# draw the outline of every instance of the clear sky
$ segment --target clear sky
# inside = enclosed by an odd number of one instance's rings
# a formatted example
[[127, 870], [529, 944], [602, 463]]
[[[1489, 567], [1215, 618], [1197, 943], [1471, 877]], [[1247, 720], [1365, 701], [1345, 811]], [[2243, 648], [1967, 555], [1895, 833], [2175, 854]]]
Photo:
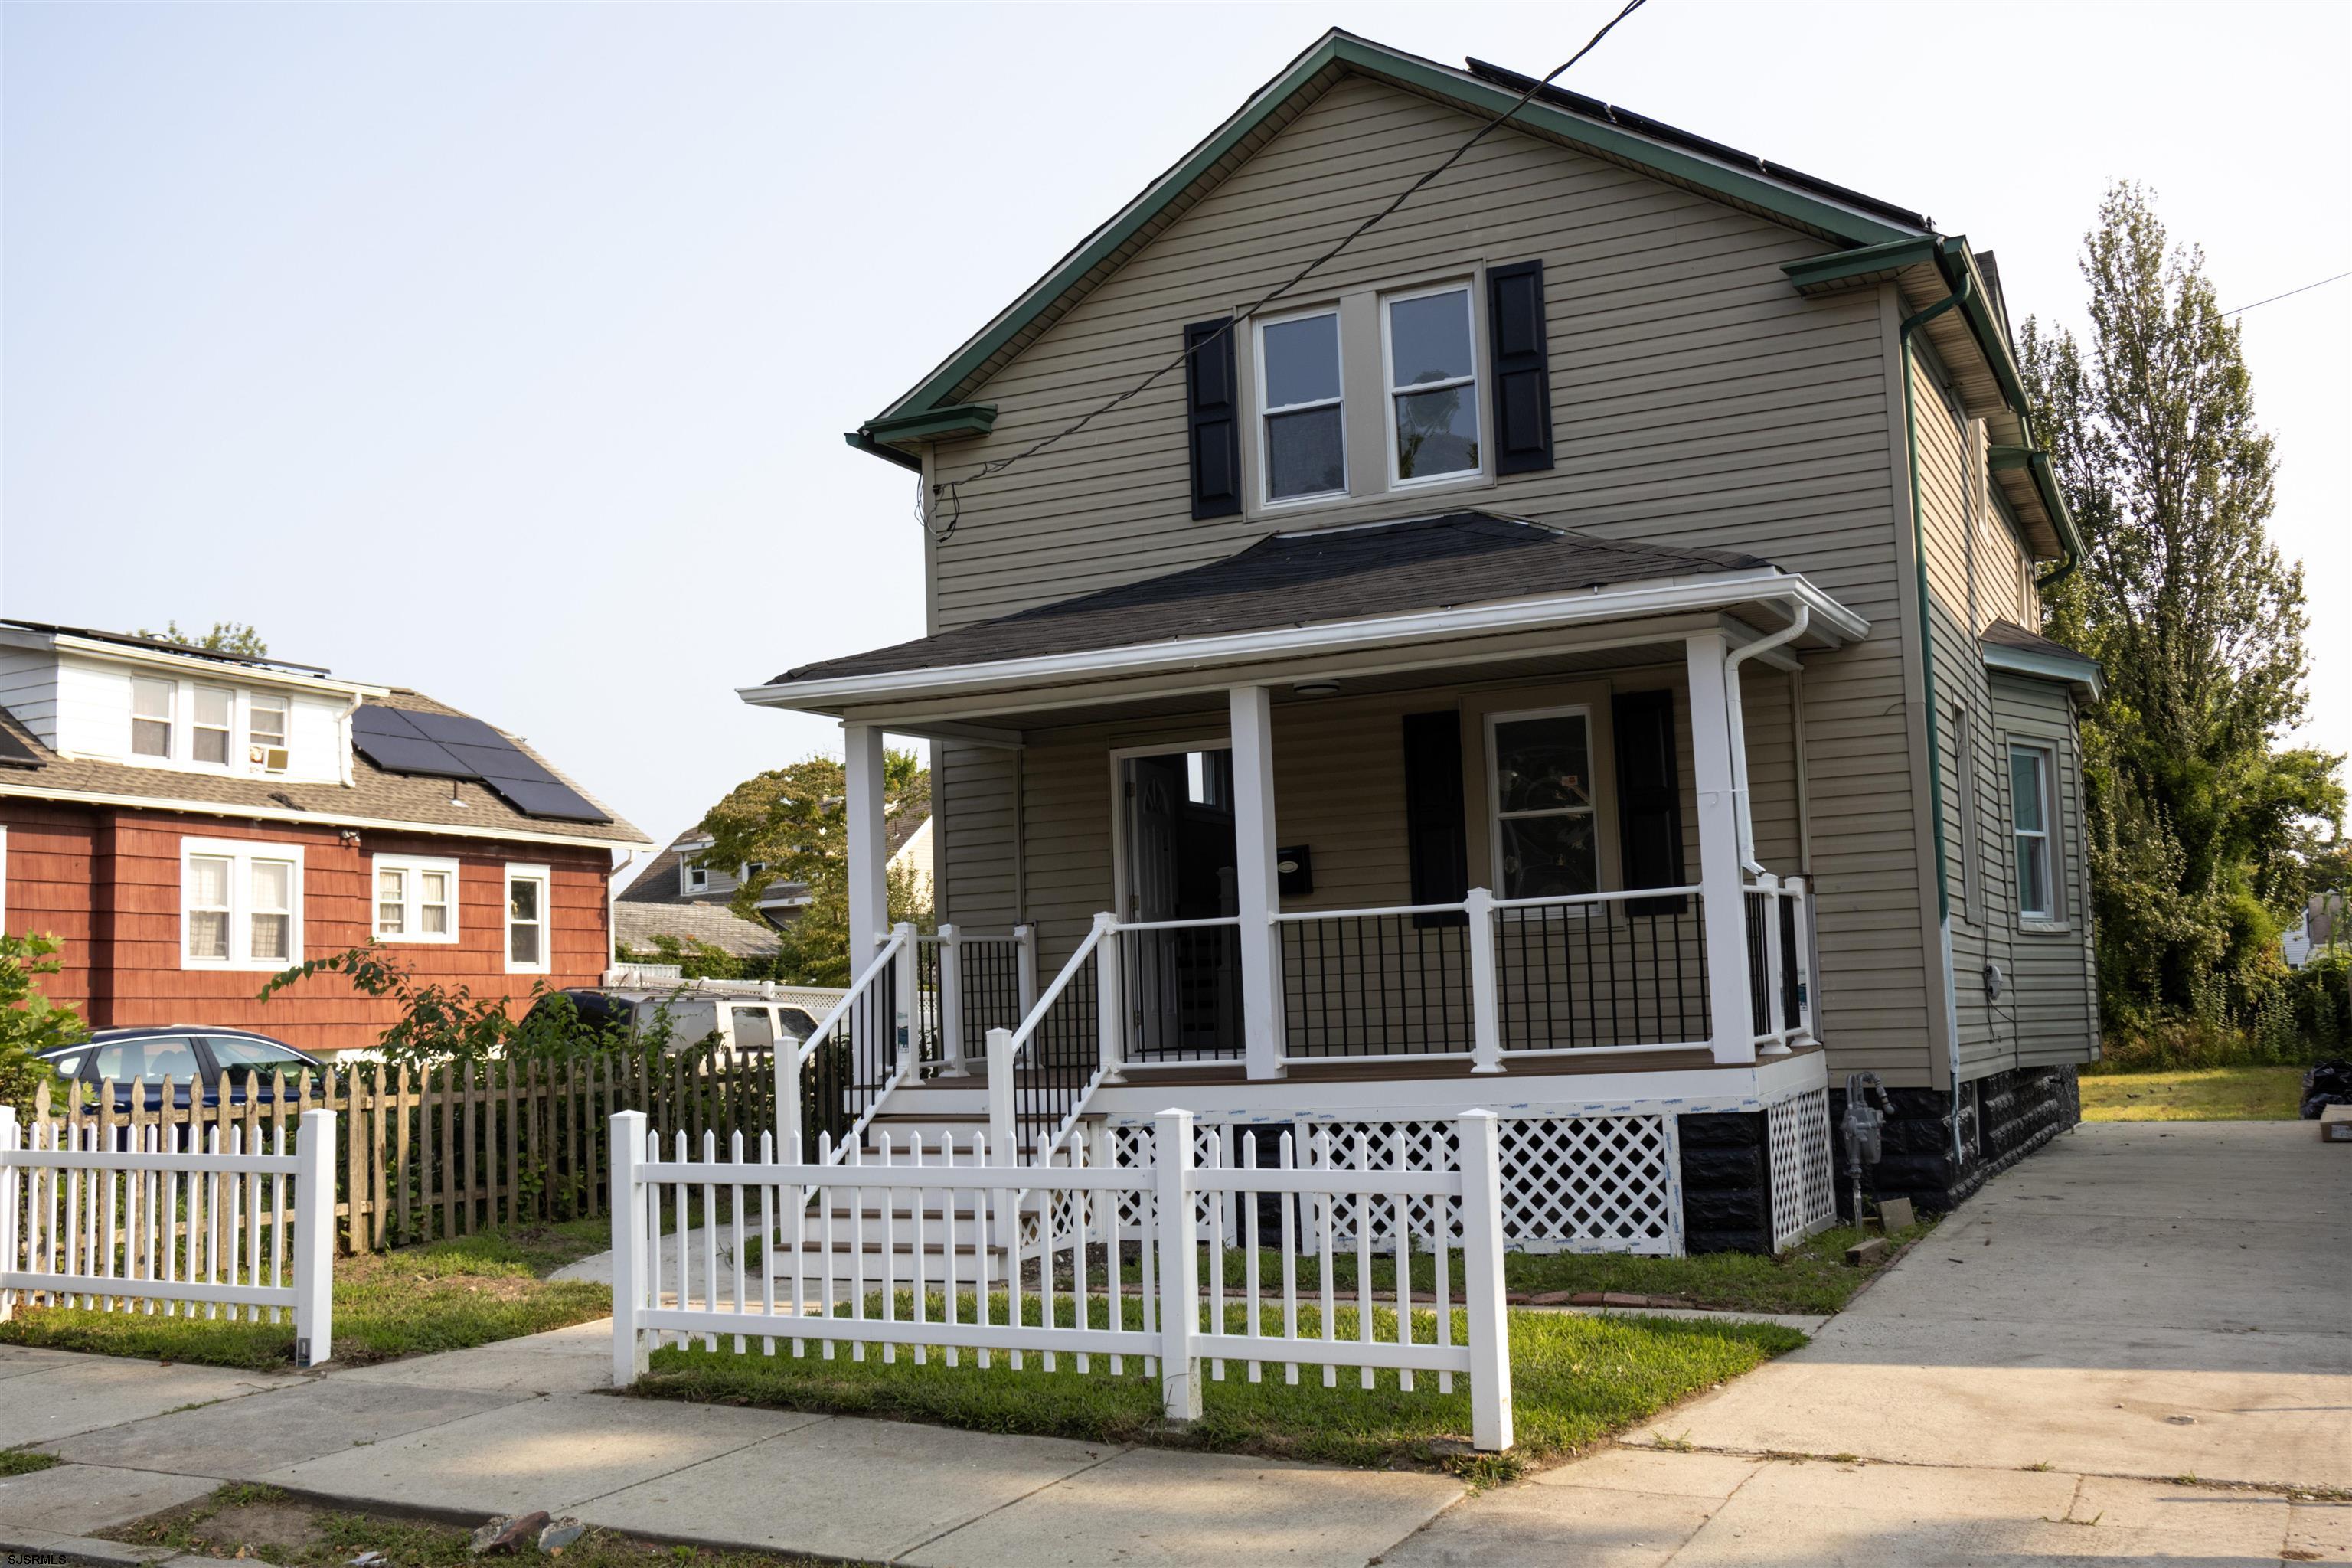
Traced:
[[[742, 707], [732, 692], [795, 664], [919, 634], [921, 585], [913, 478], [841, 443], [1333, 23], [1449, 63], [1472, 54], [1539, 74], [1569, 55], [1615, 0], [1517, 6], [0, 5], [0, 614], [105, 627], [249, 620], [278, 656], [422, 689], [528, 737], [654, 836], [673, 835], [741, 776], [839, 742], [830, 724]], [[1921, 211], [1998, 253], [2012, 312], [2080, 321], [2079, 239], [2111, 177], [2147, 181], [2176, 236], [2201, 242], [2228, 306], [2352, 268], [2352, 6], [2340, 4], [1929, 5], [1651, 0], [1569, 79], [1577, 89]], [[2310, 569], [2316, 742], [2352, 751], [2352, 532], [2347, 520], [2352, 279], [2253, 310], [2244, 321], [2259, 407], [2283, 450], [2277, 538]]]

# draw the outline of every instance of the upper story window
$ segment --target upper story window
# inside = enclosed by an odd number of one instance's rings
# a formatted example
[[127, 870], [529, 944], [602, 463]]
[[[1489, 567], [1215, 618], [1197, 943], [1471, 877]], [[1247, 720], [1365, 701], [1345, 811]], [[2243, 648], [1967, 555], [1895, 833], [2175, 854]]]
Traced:
[[2010, 749], [2011, 831], [2013, 843], [2019, 915], [2024, 921], [2049, 922], [2058, 921], [2054, 886], [2052, 824], [2055, 816], [2052, 787], [2052, 753], [2047, 747], [2013, 743]]
[[1488, 736], [1496, 888], [1505, 899], [1546, 898], [1589, 894], [1598, 890], [1598, 846], [1590, 710], [1581, 706], [1534, 712], [1495, 714], [1489, 719]]
[[1257, 331], [1257, 385], [1261, 436], [1260, 457], [1266, 500], [1269, 504], [1347, 493], [1339, 312], [1328, 310], [1259, 324]]
[[296, 846], [245, 841], [182, 839], [182, 960], [184, 968], [276, 969], [301, 962], [301, 848]]
[[681, 891], [688, 894], [694, 894], [707, 891], [709, 885], [709, 873], [707, 868], [690, 864], [682, 859], [680, 864], [681, 869]]
[[1464, 286], [1390, 297], [1383, 304], [1383, 353], [1391, 407], [1389, 478], [1394, 487], [1477, 474], [1482, 468], [1477, 358], [1469, 287]]
[[257, 770], [272, 773], [287, 772], [289, 759], [287, 699], [274, 694], [255, 693], [248, 702], [248, 763]]
[[131, 684], [132, 703], [131, 750], [135, 756], [170, 760], [173, 755], [173, 723], [177, 693], [177, 682], [147, 678], [133, 678]]
[[193, 760], [202, 765], [226, 767], [229, 760], [235, 712], [235, 691], [223, 688], [197, 686], [194, 690], [192, 732]]

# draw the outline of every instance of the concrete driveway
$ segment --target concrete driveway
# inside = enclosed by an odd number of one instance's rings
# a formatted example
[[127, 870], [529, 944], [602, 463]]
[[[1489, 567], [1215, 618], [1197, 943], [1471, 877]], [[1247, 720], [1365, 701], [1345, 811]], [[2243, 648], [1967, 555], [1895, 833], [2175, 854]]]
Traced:
[[2321, 1144], [2308, 1123], [2109, 1123], [2083, 1127], [1990, 1184], [1801, 1351], [1688, 1405], [1607, 1454], [1459, 1504], [1381, 1559], [1384, 1564], [1572, 1565], [1902, 1563], [2352, 1561], [2352, 1502], [2290, 1500], [2288, 1489], [2352, 1489], [2352, 1149]]

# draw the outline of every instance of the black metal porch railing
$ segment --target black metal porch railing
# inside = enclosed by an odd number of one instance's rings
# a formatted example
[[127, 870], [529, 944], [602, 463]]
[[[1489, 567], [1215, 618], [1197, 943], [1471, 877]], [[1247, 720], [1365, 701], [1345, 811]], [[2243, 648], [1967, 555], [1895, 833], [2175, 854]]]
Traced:
[[1475, 1043], [1468, 924], [1432, 922], [1410, 912], [1289, 919], [1281, 923], [1286, 1055], [1296, 1058], [1341, 1058], [1468, 1053]]
[[1100, 1059], [1099, 1020], [1097, 983], [1100, 949], [1092, 959], [1079, 965], [1061, 992], [1054, 996], [1025, 1046], [1016, 1054], [1013, 1065], [1013, 1111], [1016, 1135], [1024, 1148], [1037, 1149], [1055, 1133], [1075, 1106]]
[[915, 1039], [920, 1076], [928, 1077], [936, 1072], [945, 1055], [945, 1035], [942, 999], [943, 945], [934, 937], [919, 937], [913, 942], [916, 992], [910, 1020]]
[[1801, 977], [1799, 943], [1801, 940], [1798, 917], [1798, 900], [1789, 897], [1778, 898], [1780, 947], [1780, 984], [1781, 1027], [1791, 1032], [1809, 1027], [1808, 1001]]
[[1688, 896], [1562, 904], [1503, 905], [1496, 910], [1496, 988], [1502, 1047], [1507, 1051], [1705, 1042], [1710, 1034], [1705, 928], [1699, 899]]
[[959, 966], [959, 1003], [961, 1035], [966, 1055], [976, 1058], [983, 1055], [986, 1032], [992, 1028], [1017, 1028], [1022, 1017], [1020, 943], [1015, 940], [960, 938], [955, 946]]
[[1122, 1047], [1125, 1060], [1160, 1062], [1197, 1061], [1239, 1057], [1243, 1050], [1239, 927], [1233, 925], [1121, 927], [1115, 938], [1128, 1032]]
[[821, 1134], [839, 1142], [879, 1098], [897, 1064], [898, 969], [896, 963], [885, 966], [864, 989], [854, 995], [831, 1035], [818, 1046], [800, 1076], [802, 1131], [806, 1158], [816, 1159]]
[[1745, 914], [1744, 927], [1746, 941], [1753, 1031], [1759, 1037], [1774, 1031], [1772, 1018], [1774, 997], [1773, 977], [1769, 974], [1769, 941], [1767, 921], [1773, 914], [1767, 905], [1780, 901], [1763, 891], [1748, 890], [1744, 894]]

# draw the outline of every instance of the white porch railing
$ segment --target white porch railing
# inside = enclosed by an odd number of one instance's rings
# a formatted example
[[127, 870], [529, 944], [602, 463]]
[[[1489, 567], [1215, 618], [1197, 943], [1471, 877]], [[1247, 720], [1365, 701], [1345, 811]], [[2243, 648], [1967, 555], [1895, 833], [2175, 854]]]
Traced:
[[[813, 1164], [744, 1159], [740, 1136], [724, 1162], [709, 1134], [694, 1160], [680, 1138], [666, 1152], [637, 1111], [612, 1119], [614, 1384], [628, 1386], [663, 1338], [773, 1354], [781, 1340], [793, 1355], [910, 1352], [919, 1365], [936, 1350], [950, 1366], [967, 1351], [986, 1369], [1000, 1351], [1019, 1369], [1026, 1355], [1074, 1356], [1079, 1374], [1128, 1375], [1128, 1357], [1159, 1381], [1165, 1415], [1180, 1421], [1202, 1414], [1202, 1361], [1213, 1380], [1237, 1361], [1255, 1383], [1273, 1365], [1297, 1384], [1301, 1365], [1320, 1366], [1327, 1387], [1349, 1367], [1372, 1389], [1378, 1370], [1393, 1371], [1400, 1392], [1414, 1392], [1416, 1373], [1435, 1373], [1441, 1394], [1468, 1377], [1473, 1443], [1485, 1451], [1511, 1447], [1510, 1378], [1502, 1276], [1502, 1191], [1496, 1118], [1483, 1110], [1456, 1118], [1457, 1168], [1408, 1167], [1402, 1150], [1387, 1167], [1347, 1168], [1334, 1161], [1328, 1134], [1305, 1151], [1285, 1137], [1275, 1166], [1196, 1167], [1192, 1113], [1171, 1110], [1156, 1118], [1150, 1166], [1088, 1163], [1083, 1142], [1069, 1146], [1068, 1163], [1024, 1172], [1029, 1200], [1008, 1187], [998, 1144], [982, 1133], [961, 1148], [947, 1135], [902, 1162]], [[1413, 1306], [1414, 1226], [1401, 1222], [1410, 1208], [1450, 1206], [1460, 1214], [1460, 1310], [1451, 1300], [1449, 1250], [1434, 1247], [1435, 1310]], [[831, 1261], [833, 1237], [808, 1229], [871, 1209], [908, 1230], [885, 1229], [875, 1279], [843, 1281]], [[974, 1218], [1008, 1250], [994, 1268], [989, 1246], [958, 1247], [956, 1226]], [[1395, 1265], [1392, 1290], [1376, 1293], [1372, 1264], [1379, 1215], [1393, 1216], [1379, 1248]], [[1246, 1248], [1246, 1287], [1229, 1300], [1221, 1271], [1227, 1246]], [[1355, 1280], [1343, 1289], [1331, 1268], [1345, 1238], [1356, 1255]], [[1116, 1272], [1130, 1251], [1140, 1261], [1141, 1292], [1130, 1298]], [[1089, 1278], [1089, 1243], [1100, 1246], [1109, 1278]], [[690, 1199], [701, 1204], [702, 1242], [684, 1224]], [[668, 1239], [660, 1230], [666, 1196], [682, 1220]], [[756, 1266], [747, 1263], [746, 1233], [767, 1238]], [[711, 1238], [724, 1222], [736, 1244], [722, 1258]], [[1198, 1273], [1205, 1240], [1213, 1274], [1205, 1292]], [[1037, 1214], [1060, 1215], [1060, 1223], [1024, 1224]], [[1276, 1251], [1276, 1288], [1262, 1259]], [[1228, 1237], [1221, 1215], [1243, 1216]]]
[[332, 1356], [336, 1113], [320, 1109], [301, 1113], [289, 1153], [281, 1126], [274, 1150], [244, 1147], [247, 1128], [209, 1129], [209, 1147], [198, 1148], [194, 1127], [142, 1126], [137, 1148], [125, 1129], [40, 1121], [20, 1129], [15, 1110], [0, 1105], [0, 1322], [11, 1319], [17, 1303], [194, 1316], [282, 1321], [291, 1312], [298, 1365], [311, 1365]]
[[1812, 913], [1805, 879], [1762, 873], [1746, 885], [1743, 897], [1753, 1033], [1759, 1056], [1779, 1056], [1814, 1039], [1811, 990]]
[[856, 1143], [889, 1089], [917, 1076], [919, 1049], [908, 1010], [916, 991], [903, 972], [910, 969], [916, 931], [903, 921], [896, 927], [847, 991], [796, 1050], [775, 1052], [776, 1103], [788, 1161], [797, 1161], [807, 1144], [829, 1136], [835, 1159]]

